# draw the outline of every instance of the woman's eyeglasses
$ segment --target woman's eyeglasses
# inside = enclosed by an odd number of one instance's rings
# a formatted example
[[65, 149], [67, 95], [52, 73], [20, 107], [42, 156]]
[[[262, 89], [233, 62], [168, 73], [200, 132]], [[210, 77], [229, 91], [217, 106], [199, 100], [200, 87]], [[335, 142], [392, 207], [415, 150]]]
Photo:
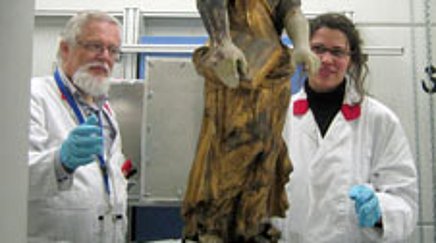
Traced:
[[328, 48], [323, 45], [313, 45], [312, 44], [311, 49], [314, 53], [318, 55], [322, 55], [328, 52], [333, 56], [338, 58], [342, 58], [351, 55], [351, 52], [342, 48], [338, 47]]

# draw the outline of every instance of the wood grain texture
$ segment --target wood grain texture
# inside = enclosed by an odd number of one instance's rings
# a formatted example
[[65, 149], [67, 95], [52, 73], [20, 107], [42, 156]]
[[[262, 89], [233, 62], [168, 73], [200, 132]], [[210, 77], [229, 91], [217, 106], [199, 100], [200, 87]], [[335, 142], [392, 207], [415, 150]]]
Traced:
[[290, 51], [280, 43], [280, 39], [272, 21], [270, 9], [263, 0], [258, 1], [236, 1], [230, 10], [230, 23], [232, 40], [245, 54], [249, 67], [249, 80], [242, 80], [239, 87], [234, 89], [226, 87], [209, 68], [206, 61], [210, 48], [205, 46], [195, 50], [193, 61], [199, 73], [205, 77], [205, 109], [196, 155], [191, 168], [187, 189], [181, 211], [185, 221], [184, 237], [191, 238], [206, 234], [218, 235], [225, 242], [248, 242], [261, 233], [264, 220], [274, 216], [283, 216], [288, 206], [284, 187], [288, 180], [292, 167], [285, 144], [281, 135], [290, 98], [290, 77], [293, 71], [290, 65]]

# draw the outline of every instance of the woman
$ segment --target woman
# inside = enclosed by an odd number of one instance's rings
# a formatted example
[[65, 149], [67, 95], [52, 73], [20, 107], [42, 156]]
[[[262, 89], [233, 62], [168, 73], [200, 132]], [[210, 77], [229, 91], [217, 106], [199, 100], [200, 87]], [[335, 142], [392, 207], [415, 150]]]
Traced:
[[294, 169], [287, 187], [288, 197], [291, 205], [288, 211], [282, 238], [287, 242], [295, 243], [300, 242], [403, 242], [410, 236], [416, 224], [417, 206], [417, 173], [407, 140], [398, 118], [389, 108], [365, 94], [363, 84], [367, 71], [366, 58], [362, 51], [362, 44], [358, 32], [352, 22], [343, 15], [331, 13], [318, 16], [311, 21], [310, 44], [312, 49], [320, 58], [321, 66], [317, 75], [310, 76], [304, 86], [292, 99], [284, 131], [284, 135]]

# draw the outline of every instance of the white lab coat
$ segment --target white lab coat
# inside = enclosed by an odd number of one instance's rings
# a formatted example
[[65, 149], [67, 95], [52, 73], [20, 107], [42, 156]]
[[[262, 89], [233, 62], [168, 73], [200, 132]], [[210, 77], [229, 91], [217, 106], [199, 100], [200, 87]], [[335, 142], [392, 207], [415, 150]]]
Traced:
[[[366, 96], [361, 106], [361, 115], [353, 120], [346, 120], [340, 110], [334, 119], [323, 139], [310, 109], [302, 115], [293, 115], [294, 101], [307, 99], [304, 88], [292, 98], [284, 131], [284, 136], [294, 168], [287, 189], [290, 206], [285, 220], [278, 220], [283, 236], [283, 242], [298, 243], [330, 243], [405, 242], [415, 228], [417, 217], [417, 173], [408, 142], [396, 115], [384, 105], [372, 98]], [[348, 192], [351, 186], [365, 183], [375, 189], [381, 207], [383, 226], [383, 230], [374, 228], [359, 228], [353, 201], [349, 199]], [[358, 101], [359, 96], [352, 85], [348, 81], [344, 100], [344, 104], [352, 104]]]
[[76, 118], [74, 113], [66, 101], [62, 97], [53, 77], [34, 78], [31, 83], [31, 110], [30, 133], [29, 170], [28, 221], [28, 242], [56, 242], [89, 243], [102, 242], [106, 243], [119, 242], [125, 242], [125, 235], [127, 227], [126, 209], [127, 199], [126, 187], [127, 183], [121, 172], [121, 165], [124, 161], [124, 157], [121, 151], [121, 144], [119, 131], [117, 123], [112, 113], [105, 110], [110, 116], [115, 127], [116, 135], [108, 156], [107, 163], [111, 192], [109, 198], [105, 191], [102, 174], [97, 161], [76, 169], [71, 179], [63, 182], [58, 182], [55, 172], [55, 160], [59, 153], [60, 145], [66, 138], [71, 130], [77, 126]]

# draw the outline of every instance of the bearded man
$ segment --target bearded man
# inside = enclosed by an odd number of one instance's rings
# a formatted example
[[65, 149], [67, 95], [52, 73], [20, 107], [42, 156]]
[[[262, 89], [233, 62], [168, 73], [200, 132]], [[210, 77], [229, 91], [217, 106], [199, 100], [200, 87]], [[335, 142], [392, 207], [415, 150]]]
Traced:
[[28, 229], [28, 242], [125, 242], [125, 235], [127, 227], [126, 208], [127, 203], [126, 180], [122, 174], [121, 166], [125, 160], [121, 150], [120, 132], [114, 114], [107, 101], [111, 72], [116, 61], [120, 59], [121, 27], [118, 20], [105, 13], [97, 11], [81, 12], [70, 19], [60, 37], [58, 53], [58, 64], [53, 76], [34, 78], [31, 82], [31, 107], [29, 139], [29, 162]]

